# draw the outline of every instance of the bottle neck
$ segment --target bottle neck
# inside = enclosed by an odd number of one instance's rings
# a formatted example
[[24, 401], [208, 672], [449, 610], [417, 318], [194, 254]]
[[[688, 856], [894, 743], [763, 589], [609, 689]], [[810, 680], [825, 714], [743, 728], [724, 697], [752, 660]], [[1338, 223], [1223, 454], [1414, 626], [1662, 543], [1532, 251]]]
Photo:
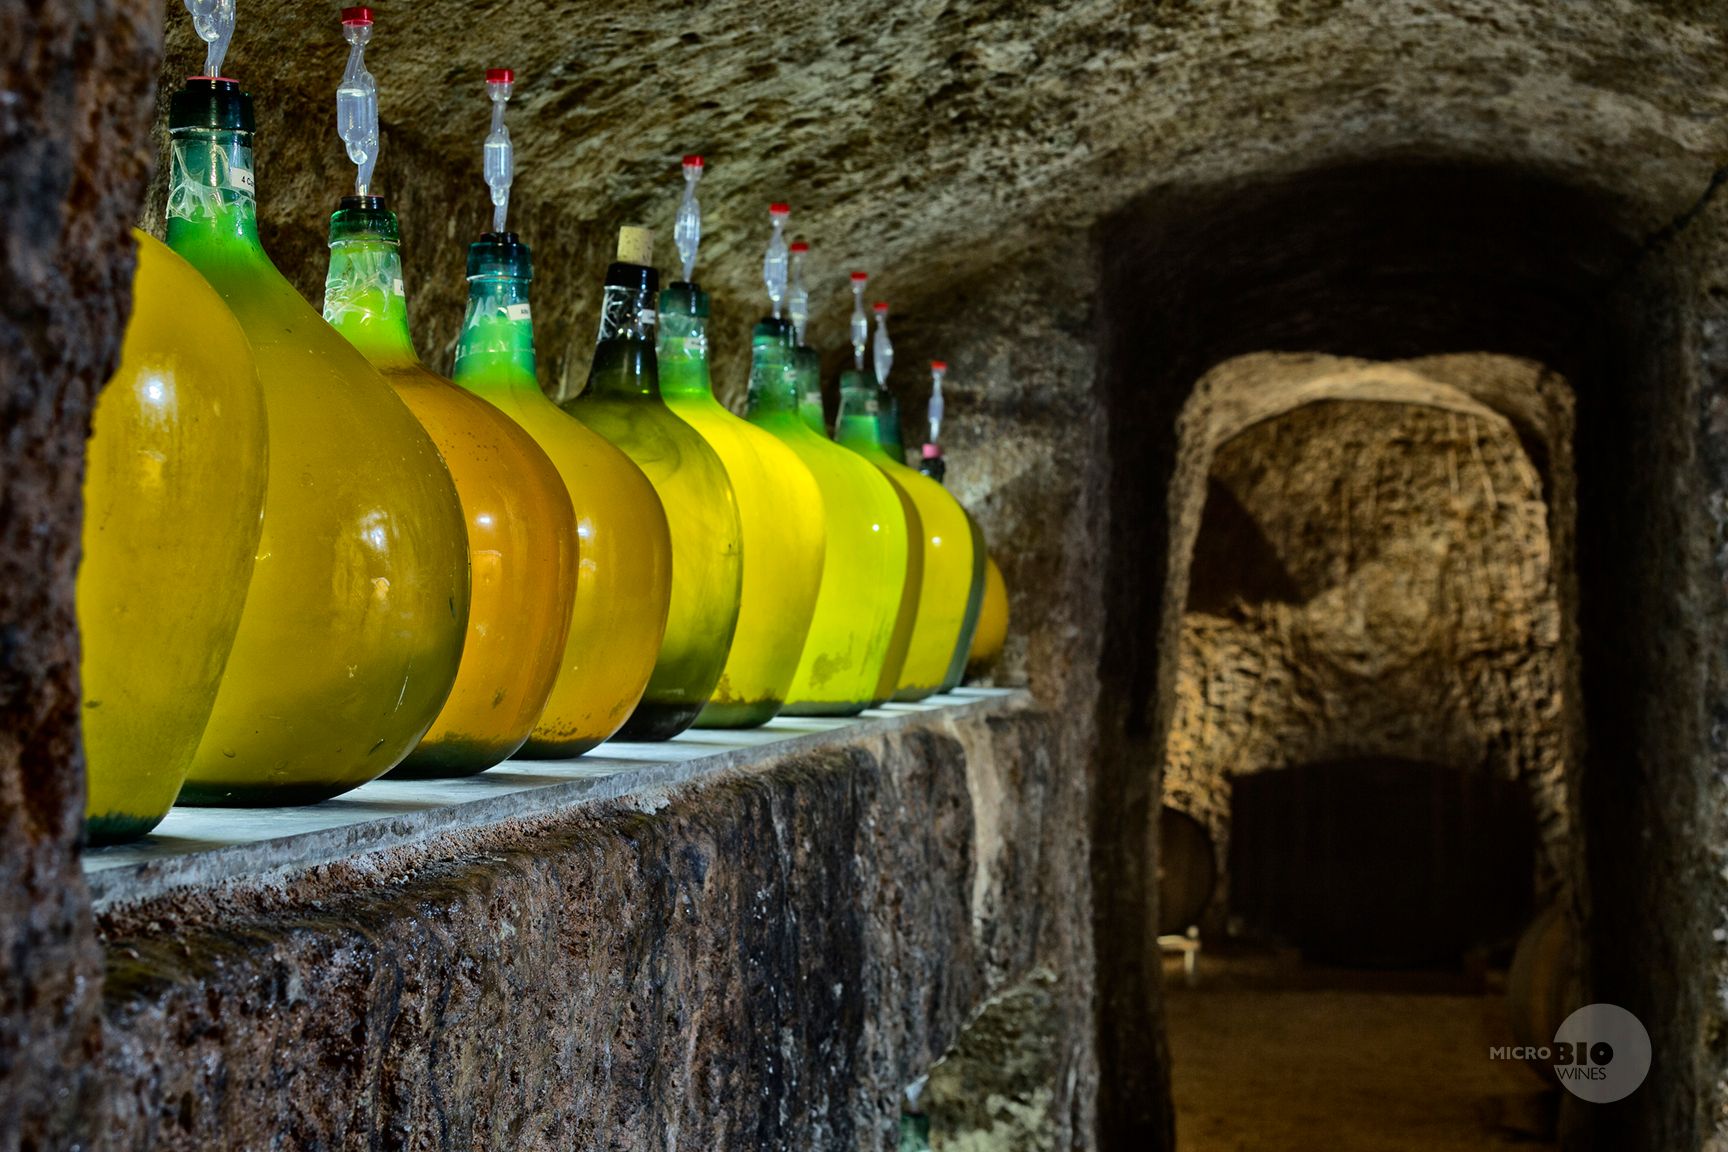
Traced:
[[826, 438], [824, 403], [820, 379], [820, 358], [813, 348], [801, 345], [794, 349], [793, 377], [800, 417], [811, 430]]
[[584, 394], [620, 398], [659, 397], [658, 366], [654, 350], [656, 320], [655, 301], [655, 276], [652, 270], [635, 265], [615, 263], [609, 267], [603, 291], [598, 341]]
[[752, 335], [752, 359], [748, 390], [747, 413], [751, 415], [781, 413], [797, 416], [799, 403], [795, 374], [795, 355], [792, 347], [790, 326], [784, 320], [764, 319], [756, 325]]
[[167, 206], [167, 242], [178, 251], [203, 244], [218, 244], [255, 252], [261, 251], [257, 233], [252, 143], [253, 135], [250, 131], [202, 128], [177, 128], [170, 132], [170, 191]]
[[469, 275], [470, 293], [455, 361], [454, 380], [465, 388], [479, 392], [493, 389], [530, 391], [539, 394], [529, 293], [530, 277], [491, 270]]
[[657, 339], [656, 346], [661, 394], [667, 397], [699, 397], [713, 399], [706, 328], [709, 311], [709, 297], [698, 286], [681, 282], [672, 284], [660, 294]]
[[350, 197], [331, 218], [330, 260], [325, 289], [323, 317], [369, 360], [381, 366], [418, 364], [410, 333], [395, 214], [383, 208], [381, 199]]
[[872, 375], [851, 369], [843, 372], [841, 378], [841, 400], [835, 428], [835, 439], [853, 449], [887, 457], [882, 438], [880, 392]]

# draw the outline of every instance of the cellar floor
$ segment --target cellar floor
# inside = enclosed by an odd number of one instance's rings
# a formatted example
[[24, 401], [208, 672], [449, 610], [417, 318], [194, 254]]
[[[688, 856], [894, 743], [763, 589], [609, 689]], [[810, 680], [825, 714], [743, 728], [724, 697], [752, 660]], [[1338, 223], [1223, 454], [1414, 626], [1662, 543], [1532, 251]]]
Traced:
[[1470, 1152], [1503, 1147], [1539, 1152], [1551, 1149], [1556, 1098], [1523, 1064], [1489, 1060], [1488, 1047], [1511, 1042], [1504, 996], [1492, 975], [1358, 972], [1307, 967], [1292, 955], [1202, 955], [1197, 984], [1186, 987], [1179, 965], [1166, 963], [1166, 996], [1180, 1152]]

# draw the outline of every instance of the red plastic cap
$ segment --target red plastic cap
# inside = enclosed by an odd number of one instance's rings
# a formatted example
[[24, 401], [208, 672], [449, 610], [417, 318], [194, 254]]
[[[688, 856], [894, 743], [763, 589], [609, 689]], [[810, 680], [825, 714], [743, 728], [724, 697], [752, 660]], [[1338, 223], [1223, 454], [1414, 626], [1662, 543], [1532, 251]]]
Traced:
[[489, 68], [486, 72], [486, 83], [513, 83], [514, 79], [513, 70], [508, 68]]
[[929, 363], [933, 371], [942, 372], [946, 372], [947, 366], [946, 361], [934, 360]]
[[341, 10], [341, 22], [345, 25], [372, 25], [374, 21], [373, 13], [371, 7], [359, 6], [357, 7], [346, 7]]
[[941, 457], [941, 451], [938, 445], [931, 443], [926, 443], [922, 445], [922, 459], [934, 459]]
[[878, 302], [873, 305], [873, 310], [879, 314], [886, 314], [889, 310], [889, 305], [885, 302]]
[[687, 167], [704, 168], [704, 163], [703, 158], [699, 155], [691, 154], [683, 157], [682, 161], [682, 165]]
[[810, 249], [810, 245], [804, 241], [801, 240], [793, 242], [790, 246], [790, 252], [795, 253], [808, 253]]
[[851, 280], [856, 283], [862, 283], [867, 282], [869, 278], [868, 273], [861, 271], [856, 271], [851, 274]]
[[790, 211], [789, 205], [781, 202], [775, 202], [770, 205], [769, 210], [771, 215], [776, 216], [788, 216]]

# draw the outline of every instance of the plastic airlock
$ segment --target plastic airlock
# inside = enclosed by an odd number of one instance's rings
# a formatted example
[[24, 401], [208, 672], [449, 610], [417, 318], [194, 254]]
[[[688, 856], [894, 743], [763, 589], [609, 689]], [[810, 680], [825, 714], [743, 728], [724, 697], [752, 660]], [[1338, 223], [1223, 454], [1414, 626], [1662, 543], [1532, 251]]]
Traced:
[[785, 295], [788, 273], [788, 247], [784, 235], [784, 227], [789, 214], [789, 206], [783, 203], [773, 203], [769, 208], [771, 234], [764, 258], [763, 268], [764, 282], [771, 305], [771, 314], [776, 321], [781, 318], [783, 300]]
[[864, 366], [865, 352], [869, 337], [869, 323], [863, 300], [863, 294], [869, 278], [867, 273], [860, 271], [854, 271], [850, 278], [854, 300], [850, 323], [850, 335], [854, 353], [855, 369], [862, 373]]
[[693, 273], [701, 237], [701, 212], [696, 193], [697, 185], [704, 172], [704, 161], [700, 155], [688, 155], [683, 158], [682, 169], [685, 183], [683, 195], [675, 217], [674, 242], [682, 262], [682, 281], [693, 284]]
[[876, 323], [872, 341], [872, 367], [879, 387], [886, 389], [888, 376], [891, 370], [893, 358], [893, 350], [887, 327], [889, 307], [886, 302], [879, 302], [874, 305]]
[[355, 190], [358, 196], [368, 196], [380, 145], [376, 83], [364, 64], [364, 51], [372, 34], [373, 16], [369, 7], [351, 7], [341, 10], [342, 35], [350, 46], [350, 52], [337, 94], [337, 129], [350, 159], [357, 167]]
[[206, 44], [206, 56], [203, 76], [210, 78], [220, 78], [225, 57], [234, 30], [237, 0], [185, 0], [186, 8], [192, 16], [196, 33]]
[[804, 267], [810, 244], [799, 239], [790, 245], [790, 283], [787, 300], [787, 310], [794, 329], [796, 343], [800, 346], [807, 344], [805, 337], [809, 316], [809, 293], [804, 276]]
[[491, 68], [486, 71], [486, 85], [492, 108], [491, 128], [485, 140], [483, 154], [483, 172], [493, 204], [493, 233], [505, 235], [509, 201], [514, 172], [512, 140], [504, 120], [505, 108], [513, 92], [514, 74], [509, 68]]
[[926, 446], [926, 455], [930, 455], [928, 449], [940, 445], [940, 429], [944, 411], [943, 384], [947, 369], [946, 363], [942, 361], [931, 361], [932, 389], [927, 411], [928, 425], [928, 442]]

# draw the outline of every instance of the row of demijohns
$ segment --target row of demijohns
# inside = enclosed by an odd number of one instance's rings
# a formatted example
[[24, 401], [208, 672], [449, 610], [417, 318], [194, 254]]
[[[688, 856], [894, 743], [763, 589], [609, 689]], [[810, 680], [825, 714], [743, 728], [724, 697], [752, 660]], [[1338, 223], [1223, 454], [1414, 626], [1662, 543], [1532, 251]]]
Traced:
[[585, 391], [560, 407], [543, 395], [534, 371], [528, 247], [505, 229], [514, 159], [504, 115], [514, 79], [506, 69], [486, 74], [493, 116], [483, 153], [494, 227], [468, 249], [469, 298], [452, 383], [422, 365], [409, 336], [395, 216], [370, 187], [379, 149], [376, 86], [364, 63], [371, 10], [343, 10], [349, 57], [338, 91], [338, 131], [357, 170], [356, 191], [333, 213], [323, 318], [292, 289], [261, 248], [256, 231], [251, 99], [221, 73], [236, 0], [185, 0], [207, 49], [205, 72], [172, 95], [167, 246], [140, 233], [133, 309], [118, 370], [99, 400], [89, 449], [83, 562], [78, 578], [90, 840], [105, 843], [146, 834], [172, 806], [315, 803], [383, 775], [467, 776], [512, 757], [572, 758], [611, 738], [665, 740], [692, 726], [748, 728], [781, 714], [839, 716], [948, 689], [1000, 653], [1007, 627], [1007, 595], [975, 522], [939, 484], [943, 365], [937, 364], [922, 470], [906, 467], [887, 379], [893, 357], [881, 304], [872, 341], [860, 273], [854, 274], [853, 352], [833, 440], [823, 430], [817, 354], [806, 344], [805, 244], [785, 242], [786, 207], [773, 205], [764, 276], [772, 314], [754, 327], [746, 419], [715, 401], [708, 376], [708, 296], [695, 281], [702, 160], [688, 157], [674, 234], [684, 276], [659, 293], [646, 229], [625, 228], [605, 281], [598, 342]]

